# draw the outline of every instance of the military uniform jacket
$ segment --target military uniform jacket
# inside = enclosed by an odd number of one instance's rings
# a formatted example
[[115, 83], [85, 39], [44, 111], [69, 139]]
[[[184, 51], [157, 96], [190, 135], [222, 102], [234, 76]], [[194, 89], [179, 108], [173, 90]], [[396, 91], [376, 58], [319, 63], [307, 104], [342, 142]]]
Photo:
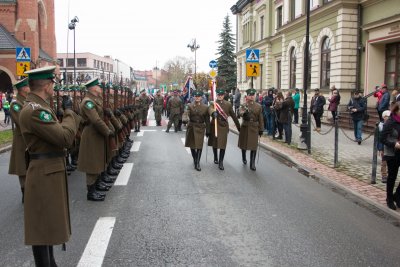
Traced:
[[135, 119], [139, 119], [140, 121], [141, 117], [141, 103], [140, 98], [136, 97], [138, 98], [135, 98], [135, 101], [133, 105], [133, 115]]
[[80, 149], [77, 169], [83, 172], [94, 174], [102, 173], [106, 168], [107, 145], [109, 136], [112, 132], [103, 120], [103, 111], [102, 104], [99, 98], [88, 92], [82, 101], [80, 107], [81, 113], [86, 125], [83, 131], [80, 144]]
[[65, 111], [62, 123], [57, 122], [56, 114], [50, 109], [49, 103], [33, 93], [29, 93], [24, 106], [19, 117], [20, 129], [30, 154], [36, 154], [53, 153], [53, 156], [45, 159], [32, 159], [27, 170], [25, 188], [24, 216], [25, 236], [25, 245], [55, 245], [64, 243], [68, 241], [71, 233], [68, 197], [67, 184], [67, 177], [65, 169], [65, 159], [64, 148], [69, 147], [72, 143], [75, 137], [77, 130], [77, 124], [75, 120], [76, 114], [70, 110]]
[[205, 132], [210, 133], [210, 120], [208, 112], [208, 106], [202, 103], [196, 104], [195, 102], [188, 105], [188, 117], [189, 119], [186, 134], [185, 146], [194, 149], [203, 149], [204, 136]]
[[168, 101], [167, 105], [167, 109], [169, 112], [171, 118], [175, 115], [183, 112], [183, 103], [180, 97], [176, 96], [172, 96]]
[[141, 95], [140, 96], [141, 108], [143, 110], [148, 110], [150, 104], [150, 100], [148, 96], [146, 94], [145, 96]]
[[10, 106], [10, 111], [12, 120], [15, 124], [13, 135], [13, 140], [11, 153], [9, 167], [9, 174], [14, 174], [20, 176], [25, 176], [26, 172], [25, 153], [26, 146], [21, 133], [19, 122], [19, 117], [25, 101], [25, 97], [18, 94], [15, 102], [12, 102]]
[[153, 104], [153, 108], [156, 112], [156, 110], [161, 111], [163, 108], [163, 104], [164, 100], [162, 96], [161, 95], [159, 96], [155, 96]]
[[[229, 131], [229, 125], [228, 121], [223, 118], [221, 114], [218, 114], [217, 119], [217, 137], [215, 137], [215, 119], [213, 116], [210, 124], [211, 132], [210, 136], [208, 140], [208, 145], [220, 149], [225, 149], [227, 144], [227, 138]], [[217, 100], [217, 102], [225, 113], [226, 115], [231, 116], [237, 128], [240, 129], [240, 124], [232, 107], [232, 105], [229, 101], [223, 100], [221, 101]], [[209, 109], [210, 114], [215, 111], [214, 105], [211, 105]]]
[[258, 140], [258, 135], [260, 131], [263, 131], [264, 127], [264, 122], [262, 112], [262, 106], [254, 101], [252, 101], [247, 103], [245, 106], [247, 110], [243, 115], [242, 125], [241, 125], [240, 129], [238, 145], [240, 149], [247, 150], [257, 150]]

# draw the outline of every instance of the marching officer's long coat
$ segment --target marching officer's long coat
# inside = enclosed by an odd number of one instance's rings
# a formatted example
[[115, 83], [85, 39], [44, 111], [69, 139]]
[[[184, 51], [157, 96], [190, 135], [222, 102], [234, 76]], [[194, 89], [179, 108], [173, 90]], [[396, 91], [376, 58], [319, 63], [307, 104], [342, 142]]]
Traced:
[[[229, 131], [229, 126], [228, 121], [223, 118], [221, 114], [218, 114], [217, 121], [217, 137], [215, 137], [215, 119], [213, 116], [210, 125], [211, 131], [210, 136], [208, 140], [208, 145], [214, 148], [222, 149], [226, 149], [227, 143], [227, 138]], [[217, 102], [225, 113], [226, 115], [231, 116], [237, 128], [240, 129], [240, 124], [233, 110], [232, 105], [229, 101], [223, 100], [221, 101], [217, 100]], [[215, 108], [212, 104], [209, 109], [210, 114], [215, 111]]]
[[185, 146], [194, 149], [203, 149], [204, 136], [205, 132], [210, 133], [210, 120], [208, 112], [208, 106], [202, 103], [197, 104], [195, 102], [188, 105], [188, 115], [189, 121], [187, 127], [186, 135]]
[[161, 119], [161, 112], [162, 114], [164, 100], [162, 96], [161, 95], [159, 96], [156, 95], [154, 98], [153, 105], [153, 109], [155, 113], [155, 119], [156, 121], [160, 121]]
[[239, 148], [245, 150], [257, 150], [258, 140], [259, 131], [263, 131], [264, 127], [264, 124], [261, 105], [254, 101], [250, 101], [245, 106], [247, 110], [243, 113], [242, 117], [243, 117], [242, 123], [240, 129], [238, 144]]
[[140, 98], [141, 106], [141, 115], [142, 121], [146, 121], [147, 119], [148, 111], [150, 104], [150, 98], [145, 94], [141, 94], [139, 98]]
[[37, 155], [47, 155], [47, 157], [40, 159], [31, 159], [26, 176], [24, 209], [25, 245], [55, 245], [64, 243], [68, 241], [71, 233], [67, 184], [67, 177], [65, 169], [65, 155], [64, 148], [69, 147], [72, 143], [75, 137], [77, 131], [78, 125], [75, 118], [76, 114], [70, 110], [65, 110], [62, 123], [57, 122], [56, 114], [50, 109], [49, 103], [33, 93], [29, 93], [27, 97], [25, 105], [21, 112], [19, 120], [22, 134], [30, 154]]
[[9, 174], [14, 174], [20, 176], [25, 176], [26, 174], [25, 152], [26, 146], [21, 133], [19, 122], [19, 117], [25, 101], [25, 97], [19, 94], [16, 96], [16, 101], [11, 103], [10, 107], [10, 111], [12, 120], [15, 124], [15, 126], [13, 134], [13, 138], [12, 147], [9, 166]]
[[77, 169], [80, 171], [92, 174], [98, 174], [102, 172], [106, 169], [108, 140], [111, 131], [110, 129], [103, 120], [103, 111], [102, 104], [99, 98], [88, 92], [81, 103], [81, 115], [85, 122], [85, 127], [82, 134]]

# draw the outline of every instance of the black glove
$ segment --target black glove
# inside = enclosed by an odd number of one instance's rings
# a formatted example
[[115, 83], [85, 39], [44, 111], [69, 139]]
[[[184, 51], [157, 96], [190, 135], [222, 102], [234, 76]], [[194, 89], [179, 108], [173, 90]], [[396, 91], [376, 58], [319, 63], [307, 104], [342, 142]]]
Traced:
[[69, 95], [66, 95], [62, 96], [62, 107], [64, 110], [71, 109], [72, 111], [72, 107], [73, 105], [71, 97]]
[[239, 126], [237, 129], [239, 133], [241, 128]]
[[261, 137], [263, 135], [263, 131], [259, 131], [259, 136]]
[[121, 111], [118, 109], [116, 109], [115, 114], [117, 117], [121, 116]]
[[106, 108], [105, 110], [104, 108], [104, 113], [107, 117], [111, 118], [112, 116], [112, 112], [110, 108]]
[[218, 116], [218, 112], [216, 111], [214, 111], [213, 114], [212, 114], [214, 118], [217, 118]]
[[207, 139], [208, 137], [209, 139], [210, 134], [208, 131], [206, 134]]
[[64, 113], [62, 109], [58, 109], [56, 114], [57, 118], [62, 118], [64, 114]]

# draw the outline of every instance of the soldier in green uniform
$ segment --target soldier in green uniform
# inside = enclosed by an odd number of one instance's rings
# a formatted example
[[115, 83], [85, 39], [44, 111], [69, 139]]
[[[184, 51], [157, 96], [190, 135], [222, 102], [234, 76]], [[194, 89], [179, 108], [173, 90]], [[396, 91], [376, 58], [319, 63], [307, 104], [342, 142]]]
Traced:
[[[225, 151], [227, 144], [227, 138], [229, 131], [228, 117], [231, 116], [239, 132], [240, 132], [240, 124], [233, 110], [232, 105], [229, 101], [224, 100], [225, 92], [222, 88], [215, 91], [217, 95], [217, 100], [209, 108], [209, 112], [213, 117], [210, 125], [211, 131], [210, 136], [208, 140], [208, 145], [213, 147], [214, 163], [219, 165], [219, 170], [224, 170], [223, 160], [224, 160]], [[217, 149], [220, 149], [219, 158]], [[215, 124], [218, 127], [215, 130]]]
[[241, 127], [240, 129], [238, 145], [242, 152], [242, 160], [244, 164], [247, 164], [246, 154], [246, 150], [250, 150], [250, 169], [254, 171], [256, 170], [255, 164], [255, 160], [257, 151], [258, 143], [258, 134], [260, 137], [263, 133], [264, 123], [261, 105], [255, 102], [255, 97], [256, 89], [248, 89], [247, 92], [246, 103], [239, 108], [239, 115], [243, 118]]
[[169, 121], [167, 126], [166, 133], [169, 133], [169, 129], [172, 127], [172, 123], [174, 123], [174, 128], [176, 133], [178, 130], [179, 117], [183, 110], [183, 103], [181, 99], [178, 94], [179, 92], [178, 90], [174, 90], [174, 94], [173, 95], [168, 101], [167, 105], [167, 109], [169, 116]]
[[194, 98], [194, 102], [188, 105], [188, 117], [189, 119], [186, 134], [185, 147], [190, 147], [194, 163], [194, 166], [197, 171], [201, 171], [200, 164], [200, 160], [202, 152], [203, 145], [205, 132], [208, 138], [210, 134], [210, 120], [208, 112], [208, 106], [202, 103], [203, 92], [199, 91], [193, 92]]
[[140, 132], [141, 120], [141, 101], [139, 95], [137, 95], [134, 97], [133, 112], [133, 116], [135, 132]]
[[12, 147], [9, 166], [9, 174], [19, 175], [19, 181], [22, 194], [22, 204], [24, 201], [24, 188], [26, 176], [26, 171], [25, 154], [26, 146], [22, 136], [20, 127], [19, 123], [19, 119], [20, 113], [23, 107], [27, 95], [30, 91], [28, 84], [28, 77], [14, 84], [14, 86], [18, 92], [16, 97], [16, 101], [12, 102], [10, 106], [10, 111], [12, 120], [15, 124], [13, 135]]
[[80, 107], [81, 115], [86, 125], [83, 130], [81, 138], [79, 158], [78, 159], [78, 170], [86, 173], [87, 193], [87, 200], [96, 201], [104, 201], [105, 195], [96, 190], [105, 190], [106, 186], [101, 181], [99, 175], [107, 169], [107, 149], [109, 149], [108, 142], [109, 137], [114, 137], [114, 133], [106, 124], [103, 120], [103, 108], [101, 98], [102, 91], [98, 78], [94, 78], [85, 84], [88, 91], [81, 103]]
[[147, 92], [143, 89], [141, 92], [140, 98], [141, 104], [141, 112], [142, 126], [146, 126], [147, 122], [148, 111], [150, 104], [150, 100], [146, 93]]
[[19, 115], [19, 126], [29, 154], [29, 161], [26, 175], [24, 212], [25, 244], [32, 245], [33, 254], [36, 266], [57, 266], [53, 255], [53, 246], [65, 243], [69, 240], [71, 233], [66, 171], [65, 166], [65, 148], [70, 147], [76, 135], [78, 123], [76, 119], [76, 115], [72, 110], [72, 100], [67, 96], [63, 97], [62, 106], [64, 110], [64, 114], [62, 123], [57, 122], [56, 114], [50, 109], [49, 100], [54, 93], [55, 76], [54, 71], [56, 67], [52, 66], [28, 71], [30, 92], [27, 96], [25, 104]]
[[161, 97], [161, 92], [159, 89], [156, 93], [156, 96], [154, 97], [153, 106], [153, 110], [155, 114], [156, 125], [159, 126], [161, 126], [161, 117], [163, 109], [163, 104], [164, 100], [162, 96]]

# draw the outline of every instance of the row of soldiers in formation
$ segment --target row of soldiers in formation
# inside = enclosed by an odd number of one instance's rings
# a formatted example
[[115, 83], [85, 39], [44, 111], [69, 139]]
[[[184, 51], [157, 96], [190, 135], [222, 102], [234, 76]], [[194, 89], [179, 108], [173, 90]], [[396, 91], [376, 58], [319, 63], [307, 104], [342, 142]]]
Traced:
[[[127, 100], [123, 100], [116, 90], [101, 85], [98, 79], [91, 80], [85, 84], [87, 90], [84, 95], [79, 92], [74, 93], [74, 101], [68, 93], [61, 96], [53, 103], [55, 85], [59, 83], [59, 70], [55, 67], [45, 67], [26, 72], [29, 77], [14, 84], [18, 92], [16, 99], [11, 105], [11, 115], [15, 126], [10, 160], [9, 173], [18, 175], [20, 183], [24, 205], [25, 244], [32, 246], [36, 266], [56, 266], [53, 251], [53, 245], [64, 244], [69, 240], [71, 232], [67, 181], [66, 160], [67, 150], [71, 155], [71, 165], [75, 164], [78, 170], [86, 173], [87, 200], [102, 202], [105, 198], [105, 192], [110, 189], [124, 163], [129, 156], [133, 141], [129, 138], [131, 130], [140, 131], [140, 124], [145, 125], [151, 100], [144, 92], [139, 96], [130, 95]], [[161, 95], [156, 95], [153, 100], [155, 109], [160, 110], [159, 119], [160, 125], [163, 100]], [[104, 96], [105, 90], [110, 94]]]
[[[208, 139], [208, 146], [212, 146], [214, 157], [214, 163], [217, 164], [220, 170], [225, 170], [223, 165], [229, 130], [228, 118], [231, 116], [239, 133], [238, 147], [242, 150], [242, 162], [247, 165], [246, 151], [250, 149], [250, 169], [256, 171], [255, 160], [258, 146], [259, 136], [263, 135], [264, 123], [261, 105], [255, 102], [256, 89], [247, 89], [246, 103], [239, 108], [239, 117], [243, 118], [241, 126], [233, 108], [231, 102], [223, 99], [226, 94], [225, 90], [216, 90], [216, 100], [208, 106], [202, 102], [203, 91], [193, 91], [194, 101], [187, 106], [188, 125], [186, 133], [185, 146], [190, 148], [193, 159], [194, 167], [197, 171], [201, 171], [200, 163], [205, 135]], [[174, 123], [176, 132], [179, 125], [179, 119], [183, 111], [184, 104], [178, 95], [179, 91], [174, 91], [174, 95], [169, 99], [167, 107], [169, 114], [169, 120], [166, 131], [167, 134]]]

